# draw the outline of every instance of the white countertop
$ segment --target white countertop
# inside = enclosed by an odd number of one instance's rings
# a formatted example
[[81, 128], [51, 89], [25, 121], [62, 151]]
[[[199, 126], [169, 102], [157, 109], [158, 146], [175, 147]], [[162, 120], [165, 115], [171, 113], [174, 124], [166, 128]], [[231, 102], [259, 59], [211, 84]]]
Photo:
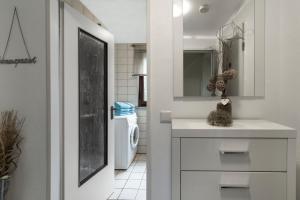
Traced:
[[264, 120], [234, 120], [232, 127], [220, 127], [212, 126], [207, 123], [206, 119], [172, 119], [172, 137], [230, 137], [253, 138], [296, 138], [297, 134], [296, 130], [292, 128], [285, 126], [272, 122]]

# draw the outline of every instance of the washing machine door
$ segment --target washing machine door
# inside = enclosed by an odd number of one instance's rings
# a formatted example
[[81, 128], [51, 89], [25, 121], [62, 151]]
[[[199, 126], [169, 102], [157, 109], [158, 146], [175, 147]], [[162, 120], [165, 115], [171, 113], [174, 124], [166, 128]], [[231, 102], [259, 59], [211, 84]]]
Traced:
[[133, 149], [137, 147], [139, 140], [139, 128], [135, 123], [135, 126], [134, 124], [131, 132], [130, 139], [131, 146]]

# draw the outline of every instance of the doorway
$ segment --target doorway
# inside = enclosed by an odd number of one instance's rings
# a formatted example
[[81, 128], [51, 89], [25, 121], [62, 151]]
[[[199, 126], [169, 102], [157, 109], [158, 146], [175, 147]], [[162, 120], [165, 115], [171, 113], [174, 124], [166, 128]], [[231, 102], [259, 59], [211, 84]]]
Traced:
[[137, 44], [129, 43], [123, 44], [117, 43], [115, 46], [115, 102], [122, 104], [123, 103], [131, 105], [134, 107], [134, 111], [128, 114], [118, 112], [118, 105], [116, 105], [115, 127], [115, 179], [114, 190], [112, 194], [109, 198], [110, 200], [121, 199], [142, 200], [146, 200], [146, 176], [147, 168], [146, 164], [147, 156], [147, 77], [147, 63], [146, 44]]
[[[104, 200], [111, 199], [121, 199], [146, 200], [146, 179], [147, 168], [146, 164], [147, 134], [147, 63], [146, 44], [142, 42], [138, 43], [130, 43], [118, 42], [108, 30], [110, 29], [94, 22], [88, 19], [81, 13], [64, 3], [64, 11], [61, 16], [63, 19], [63, 45], [62, 52], [64, 70], [63, 73], [63, 101], [64, 117], [63, 159], [63, 167], [62, 177], [63, 181], [62, 194], [66, 200], [70, 199], [74, 200], [83, 198]], [[102, 152], [105, 159], [95, 165], [91, 173], [85, 174], [80, 178], [80, 168], [79, 163], [85, 163], [85, 159], [80, 162], [80, 148], [81, 146], [79, 134], [81, 127], [78, 126], [80, 113], [79, 99], [84, 104], [93, 96], [86, 94], [81, 95], [83, 99], [79, 97], [81, 93], [79, 89], [80, 77], [85, 75], [78, 69], [78, 31], [79, 29], [107, 44], [108, 53], [107, 54], [107, 104], [104, 109], [107, 113], [107, 142], [101, 143], [108, 147]], [[116, 127], [117, 118], [123, 118], [131, 122], [122, 131], [122, 135], [127, 137], [120, 140], [129, 142], [124, 146], [129, 148], [130, 155], [126, 166], [121, 168], [116, 166], [113, 161], [117, 159], [115, 147], [120, 147], [120, 145], [116, 145], [116, 134], [114, 130]], [[122, 103], [131, 106], [124, 112], [124, 110], [116, 110], [113, 112], [113, 105], [116, 109], [116, 103]], [[92, 117], [91, 113], [83, 113], [83, 117]], [[95, 164], [93, 159], [90, 159], [90, 163]], [[83, 120], [82, 124], [89, 123]], [[95, 70], [94, 75], [100, 71]], [[93, 91], [93, 87], [88, 87]], [[86, 166], [90, 167], [92, 165], [88, 164]], [[92, 72], [88, 75], [93, 76]], [[94, 132], [86, 130], [89, 133]], [[93, 60], [92, 56], [89, 60]], [[88, 144], [85, 148], [89, 148]], [[81, 152], [83, 156], [85, 152]]]

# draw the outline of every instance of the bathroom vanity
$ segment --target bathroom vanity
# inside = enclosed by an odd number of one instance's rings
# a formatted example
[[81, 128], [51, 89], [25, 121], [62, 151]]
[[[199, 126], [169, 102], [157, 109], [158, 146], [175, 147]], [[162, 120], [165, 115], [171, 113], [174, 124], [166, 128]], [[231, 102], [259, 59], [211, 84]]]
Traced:
[[172, 200], [233, 200], [296, 200], [296, 130], [272, 122], [261, 120], [235, 120], [232, 127], [214, 127], [207, 124], [206, 120], [198, 119], [172, 119]]

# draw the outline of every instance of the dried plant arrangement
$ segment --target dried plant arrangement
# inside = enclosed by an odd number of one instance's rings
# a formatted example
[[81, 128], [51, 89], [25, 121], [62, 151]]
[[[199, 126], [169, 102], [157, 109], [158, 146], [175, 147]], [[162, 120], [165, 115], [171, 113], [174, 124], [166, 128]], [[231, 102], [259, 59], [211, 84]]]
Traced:
[[[238, 78], [238, 72], [232, 65], [230, 52], [232, 40], [241, 39], [243, 40], [243, 47], [244, 45], [244, 28], [239, 26], [233, 22], [223, 26], [218, 32], [217, 37], [219, 41], [218, 59], [219, 69], [219, 74], [215, 75], [209, 80], [209, 84], [207, 86], [207, 90], [213, 94], [216, 94], [216, 92], [221, 93], [221, 101], [217, 105], [217, 109], [211, 112], [210, 113], [207, 118], [207, 122], [211, 125], [216, 126], [222, 126], [226, 127], [231, 126], [233, 122], [232, 117], [232, 103], [231, 99], [227, 96], [228, 90], [228, 81]], [[224, 35], [224, 28], [228, 28], [232, 30], [232, 34], [228, 37], [228, 35]]]
[[22, 139], [21, 133], [25, 119], [23, 118], [19, 118], [18, 114], [16, 111], [12, 110], [10, 111], [6, 111], [1, 113], [0, 126], [0, 178], [10, 177], [17, 167], [18, 161], [19, 158], [22, 152], [20, 146]]

